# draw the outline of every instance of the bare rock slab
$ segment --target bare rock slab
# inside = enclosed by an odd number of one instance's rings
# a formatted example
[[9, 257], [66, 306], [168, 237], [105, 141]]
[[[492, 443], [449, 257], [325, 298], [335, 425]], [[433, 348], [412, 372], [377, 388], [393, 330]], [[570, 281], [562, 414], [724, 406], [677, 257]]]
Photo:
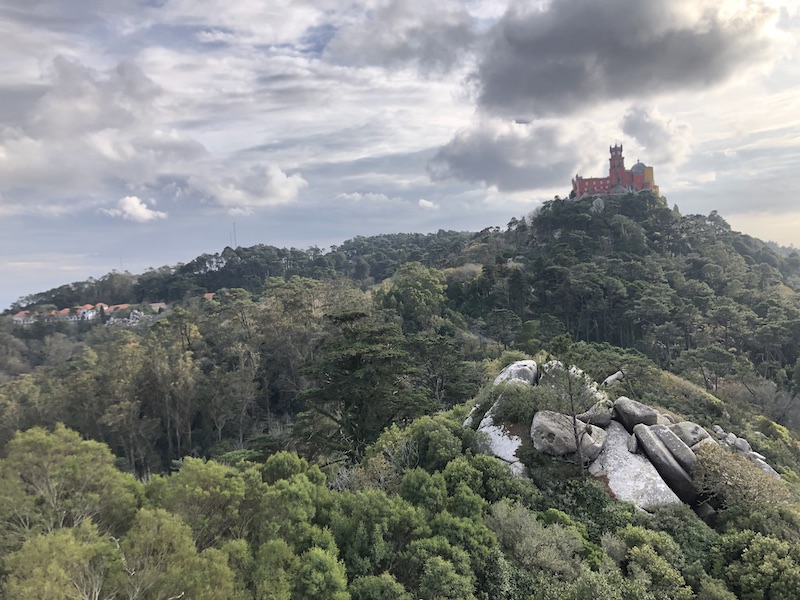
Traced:
[[628, 449], [628, 441], [631, 436], [620, 423], [612, 422], [606, 430], [607, 440], [603, 450], [589, 468], [589, 474], [604, 480], [612, 494], [619, 500], [632, 502], [638, 507], [645, 510], [668, 504], [681, 503], [680, 499], [670, 488], [646, 456], [642, 454], [631, 454]]
[[488, 451], [493, 455], [510, 464], [517, 462], [516, 451], [522, 446], [522, 439], [518, 436], [509, 433], [502, 425], [495, 422], [493, 412], [497, 405], [495, 404], [486, 414], [480, 423], [477, 431], [485, 435], [488, 445]]

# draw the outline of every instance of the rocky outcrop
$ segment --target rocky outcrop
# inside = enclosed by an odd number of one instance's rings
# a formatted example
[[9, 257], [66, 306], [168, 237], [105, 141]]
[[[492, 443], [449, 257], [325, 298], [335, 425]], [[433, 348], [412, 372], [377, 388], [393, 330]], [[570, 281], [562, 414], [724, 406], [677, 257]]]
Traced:
[[[697, 492], [692, 482], [690, 474], [681, 466], [667, 446], [663, 443], [652, 427], [640, 423], [635, 426], [634, 430], [639, 446], [665, 481], [681, 500], [690, 504], [694, 503], [697, 497]], [[679, 439], [674, 437], [682, 444]]]
[[625, 376], [623, 371], [620, 370], [615, 373], [604, 380], [601, 385], [604, 387], [610, 387], [623, 380], [624, 380]]
[[697, 460], [694, 452], [678, 436], [665, 426], [661, 425], [655, 425], [649, 428], [669, 451], [682, 468], [689, 474], [691, 474]]
[[658, 412], [652, 408], [639, 402], [621, 395], [614, 404], [615, 416], [625, 427], [629, 432], [633, 432], [635, 426], [639, 424], [652, 425], [656, 424], [658, 419]]
[[516, 455], [517, 450], [521, 447], [523, 441], [520, 437], [509, 432], [505, 427], [495, 422], [493, 413], [498, 404], [496, 402], [492, 407], [484, 416], [477, 429], [478, 432], [483, 434], [487, 445], [486, 451], [507, 463], [513, 472], [518, 475], [524, 474], [524, 466], [519, 460]]
[[585, 423], [605, 428], [611, 423], [614, 412], [614, 405], [611, 401], [606, 399], [597, 402], [586, 411], [576, 416], [578, 419]]
[[606, 392], [598, 389], [597, 383], [581, 369], [571, 364], [567, 369], [561, 361], [553, 360], [541, 365], [539, 376], [539, 384], [557, 388], [567, 389], [567, 376], [569, 385], [577, 396], [580, 404], [585, 405], [609, 399]]
[[765, 457], [761, 454], [753, 451], [749, 442], [745, 439], [737, 436], [730, 432], [726, 433], [720, 425], [715, 425], [711, 428], [721, 445], [736, 453], [749, 459], [765, 473], [775, 478], [780, 478], [780, 474], [770, 465], [766, 462]]
[[[761, 454], [754, 452], [748, 441], [715, 425], [711, 434], [698, 424], [686, 421], [679, 422], [671, 415], [663, 414], [642, 403], [623, 396], [612, 403], [605, 392], [581, 370], [574, 366], [566, 367], [558, 361], [551, 361], [537, 367], [535, 361], [520, 361], [505, 368], [495, 380], [495, 384], [508, 383], [549, 386], [562, 396], [567, 389], [571, 398], [591, 407], [573, 420], [573, 416], [545, 410], [536, 413], [530, 428], [531, 441], [537, 451], [575, 463], [583, 457], [585, 463], [591, 463], [589, 472], [607, 482], [610, 490], [618, 499], [631, 501], [641, 508], [682, 501], [694, 506], [699, 514], [704, 510], [713, 518], [713, 509], [698, 501], [698, 493], [693, 484], [691, 474], [697, 460], [696, 454], [706, 445], [721, 445], [749, 459], [770, 475], [779, 477]], [[487, 441], [488, 451], [506, 462], [515, 473], [523, 474], [524, 468], [515, 455], [523, 442], [522, 438], [494, 419], [494, 406], [483, 417], [477, 429]], [[621, 371], [604, 380], [604, 387], [611, 385], [625, 376]], [[474, 416], [471, 412], [464, 426], [472, 426]], [[518, 435], [517, 425], [511, 425], [511, 429]], [[576, 443], [575, 426], [581, 451]]]
[[640, 508], [649, 509], [660, 505], [673, 504], [681, 501], [664, 480], [647, 457], [643, 454], [630, 454], [628, 444], [630, 438], [637, 439], [631, 436], [619, 422], [612, 422], [607, 429], [607, 441], [604, 449], [589, 468], [589, 473], [595, 477], [601, 478], [607, 485], [612, 494], [619, 500], [632, 502]]
[[683, 441], [686, 445], [690, 447], [694, 446], [702, 440], [710, 437], [709, 433], [702, 427], [693, 422], [685, 421], [670, 426], [669, 429]]
[[531, 435], [535, 449], [540, 452], [577, 463], [581, 460], [575, 438], [577, 434], [584, 462], [589, 462], [593, 460], [599, 455], [605, 444], [607, 436], [605, 430], [599, 427], [584, 423], [567, 415], [551, 411], [538, 411], [534, 417], [531, 429]]
[[524, 360], [512, 363], [503, 369], [494, 381], [494, 385], [511, 382], [520, 382], [535, 385], [538, 381], [539, 375], [536, 362], [532, 360]]

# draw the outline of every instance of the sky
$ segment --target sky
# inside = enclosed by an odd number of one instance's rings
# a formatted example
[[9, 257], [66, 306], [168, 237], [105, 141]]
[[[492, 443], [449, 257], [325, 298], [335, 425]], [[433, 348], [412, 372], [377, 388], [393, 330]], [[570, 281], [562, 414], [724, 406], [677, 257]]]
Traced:
[[568, 195], [574, 175], [606, 176], [610, 144], [622, 143], [627, 167], [639, 160], [653, 166], [662, 194], [684, 214], [718, 212], [737, 230], [785, 245], [800, 245], [800, 208], [792, 182], [800, 181], [800, 8], [795, 0], [525, 0], [80, 0], [0, 0], [0, 289], [0, 310], [22, 296], [116, 270], [137, 273], [216, 252], [235, 243], [323, 249], [358, 235], [445, 230], [481, 230], [529, 213], [545, 200]]

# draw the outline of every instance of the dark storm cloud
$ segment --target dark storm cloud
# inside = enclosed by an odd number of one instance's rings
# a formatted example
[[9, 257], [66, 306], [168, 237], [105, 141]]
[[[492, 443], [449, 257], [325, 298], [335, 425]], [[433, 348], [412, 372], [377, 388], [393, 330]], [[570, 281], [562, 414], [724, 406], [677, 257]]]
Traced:
[[515, 118], [567, 113], [603, 100], [649, 95], [669, 91], [713, 85], [748, 67], [774, 55], [776, 42], [765, 30], [775, 16], [774, 12], [759, 1], [748, 2], [738, 13], [722, 15], [720, 2], [691, 2], [684, 0], [650, 0], [644, 3], [625, 0], [553, 0], [544, 10], [528, 9], [521, 2], [510, 9], [489, 33], [488, 46], [475, 74], [480, 105], [491, 112]]
[[488, 121], [457, 133], [449, 143], [440, 149], [428, 165], [428, 170], [433, 180], [455, 179], [497, 187], [501, 191], [541, 188], [567, 184], [581, 160], [581, 145], [579, 139], [572, 139], [562, 126], [551, 124], [530, 124]]

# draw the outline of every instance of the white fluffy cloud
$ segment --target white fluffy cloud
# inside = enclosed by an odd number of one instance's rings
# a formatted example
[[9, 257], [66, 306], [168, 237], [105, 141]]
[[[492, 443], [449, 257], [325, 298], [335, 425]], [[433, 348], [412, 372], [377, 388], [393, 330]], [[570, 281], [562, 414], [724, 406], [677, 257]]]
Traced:
[[166, 212], [158, 211], [149, 208], [142, 200], [135, 196], [127, 196], [118, 201], [117, 208], [107, 209], [100, 209], [107, 215], [137, 222], [144, 223], [155, 220], [166, 219], [168, 215]]
[[437, 204], [431, 201], [424, 199], [418, 199], [418, 206], [423, 209], [428, 210], [433, 210], [438, 208]]
[[352, 192], [348, 193], [342, 193], [337, 196], [337, 199], [352, 202], [363, 202], [372, 204], [377, 203], [386, 203], [392, 201], [389, 197], [381, 193], [375, 193], [369, 192], [365, 193], [357, 192]]
[[229, 174], [216, 178], [204, 176], [196, 176], [189, 180], [190, 185], [218, 204], [226, 208], [233, 214], [252, 214], [254, 210], [294, 202], [303, 188], [307, 187], [308, 183], [299, 173], [289, 175], [280, 169], [278, 165], [272, 163], [265, 165], [254, 165], [234, 175]]

